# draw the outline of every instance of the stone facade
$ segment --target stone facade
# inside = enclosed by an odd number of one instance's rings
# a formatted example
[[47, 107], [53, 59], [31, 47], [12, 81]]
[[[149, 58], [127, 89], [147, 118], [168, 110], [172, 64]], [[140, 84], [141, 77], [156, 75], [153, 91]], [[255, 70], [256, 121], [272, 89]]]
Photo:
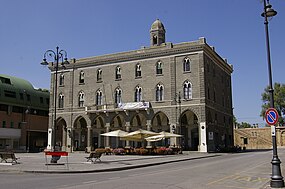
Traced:
[[[170, 146], [178, 146], [188, 150], [195, 150], [203, 152], [214, 151], [217, 145], [229, 146], [233, 144], [233, 123], [231, 77], [232, 67], [213, 50], [206, 42], [204, 37], [196, 41], [174, 44], [165, 42], [165, 29], [160, 20], [156, 20], [151, 26], [150, 35], [151, 46], [131, 51], [87, 58], [73, 59], [66, 69], [60, 69], [57, 75], [59, 82], [57, 92], [58, 102], [56, 136], [56, 142], [62, 149], [68, 151], [90, 149], [101, 147], [107, 147], [153, 145], [153, 143], [143, 144], [139, 142], [123, 141], [113, 137], [104, 137], [99, 134], [119, 129], [127, 131], [134, 131], [140, 128], [157, 132], [164, 131], [182, 134], [183, 138], [176, 138], [167, 141]], [[51, 102], [49, 135], [48, 148], [52, 148], [53, 124], [53, 102]], [[55, 72], [54, 68], [50, 66], [52, 79], [51, 86], [53, 87]], [[51, 94], [55, 93], [52, 88]]]

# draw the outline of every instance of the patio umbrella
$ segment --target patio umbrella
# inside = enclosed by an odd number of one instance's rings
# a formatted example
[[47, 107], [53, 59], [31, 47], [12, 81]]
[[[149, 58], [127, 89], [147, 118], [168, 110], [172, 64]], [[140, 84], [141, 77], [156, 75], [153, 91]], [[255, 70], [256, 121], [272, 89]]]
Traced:
[[128, 134], [128, 133], [129, 132], [123, 131], [119, 129], [120, 130], [117, 130], [105, 133], [101, 134], [103, 136], [107, 136], [120, 137], [124, 136]]
[[126, 135], [120, 138], [123, 140], [137, 141], [141, 141], [145, 140], [145, 138], [152, 136], [158, 135], [159, 134], [151, 131], [140, 129], [139, 130], [131, 132]]
[[163, 131], [161, 132], [157, 135], [145, 138], [147, 141], [157, 141], [167, 138], [182, 137], [182, 135], [171, 133]]

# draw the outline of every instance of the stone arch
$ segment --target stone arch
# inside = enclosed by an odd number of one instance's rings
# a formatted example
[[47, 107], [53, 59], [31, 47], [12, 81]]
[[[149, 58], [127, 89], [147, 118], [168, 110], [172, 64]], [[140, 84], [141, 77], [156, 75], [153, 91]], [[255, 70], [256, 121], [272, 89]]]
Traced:
[[123, 129], [124, 126], [125, 128], [125, 120], [123, 115], [119, 114], [115, 115], [111, 120], [110, 125], [111, 130]]
[[65, 148], [67, 144], [67, 124], [64, 118], [60, 117], [58, 117], [56, 122], [57, 124], [56, 123], [55, 134], [55, 142], [56, 146], [60, 148], [60, 149], [57, 150], [62, 150], [62, 148]]
[[[111, 120], [110, 125], [110, 131], [119, 130], [117, 129], [124, 130], [125, 130], [125, 125], [126, 125], [125, 121], [126, 123], [124, 116], [121, 114], [120, 113], [116, 114]], [[110, 137], [110, 147], [113, 148], [123, 147], [125, 142], [119, 139], [121, 138], [117, 137]]]
[[160, 111], [156, 113], [153, 117], [151, 121], [152, 129], [153, 131], [158, 132], [164, 131], [168, 131], [170, 130], [169, 125], [169, 119], [168, 117], [164, 112]]
[[87, 146], [87, 123], [86, 119], [82, 116], [78, 116], [75, 120], [73, 126], [73, 144], [74, 150], [81, 151], [85, 150], [85, 149]]
[[189, 109], [186, 110], [182, 112], [179, 119], [181, 132], [179, 132], [183, 135], [181, 144], [185, 151], [186, 150], [198, 151], [199, 141], [200, 141], [199, 134], [198, 117], [196, 113], [195, 115], [195, 112]]
[[147, 125], [147, 121], [145, 115], [144, 115], [141, 113], [137, 113], [135, 114], [134, 114], [130, 121], [131, 131], [136, 131], [134, 130], [142, 129], [146, 130], [147, 128], [146, 123]]
[[100, 147], [104, 147], [104, 137], [99, 134], [105, 133], [105, 122], [104, 118], [100, 115], [96, 117], [95, 118], [92, 122], [91, 126], [92, 130], [91, 137], [91, 148], [92, 150]]
[[105, 122], [105, 121], [103, 117], [102, 116], [98, 116], [93, 119], [95, 120], [93, 120], [91, 125], [92, 129], [102, 129], [103, 128], [104, 130]]

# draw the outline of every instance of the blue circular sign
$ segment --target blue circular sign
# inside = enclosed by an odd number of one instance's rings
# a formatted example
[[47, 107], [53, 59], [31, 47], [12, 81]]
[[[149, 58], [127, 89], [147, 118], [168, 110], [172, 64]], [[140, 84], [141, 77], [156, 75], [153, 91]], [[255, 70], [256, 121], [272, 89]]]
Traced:
[[270, 109], [267, 109], [265, 116], [267, 124], [270, 125], [275, 125], [278, 121], [278, 114], [277, 110], [273, 108], [268, 108]]

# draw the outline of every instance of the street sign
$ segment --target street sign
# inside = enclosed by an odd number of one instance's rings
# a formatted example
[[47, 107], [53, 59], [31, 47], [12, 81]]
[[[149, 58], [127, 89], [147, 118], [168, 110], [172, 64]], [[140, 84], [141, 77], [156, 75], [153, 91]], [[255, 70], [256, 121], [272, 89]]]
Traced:
[[272, 125], [271, 126], [276, 124], [278, 120], [278, 114], [277, 110], [273, 108], [269, 108], [269, 110], [268, 108], [265, 114], [266, 121], [268, 125]]

